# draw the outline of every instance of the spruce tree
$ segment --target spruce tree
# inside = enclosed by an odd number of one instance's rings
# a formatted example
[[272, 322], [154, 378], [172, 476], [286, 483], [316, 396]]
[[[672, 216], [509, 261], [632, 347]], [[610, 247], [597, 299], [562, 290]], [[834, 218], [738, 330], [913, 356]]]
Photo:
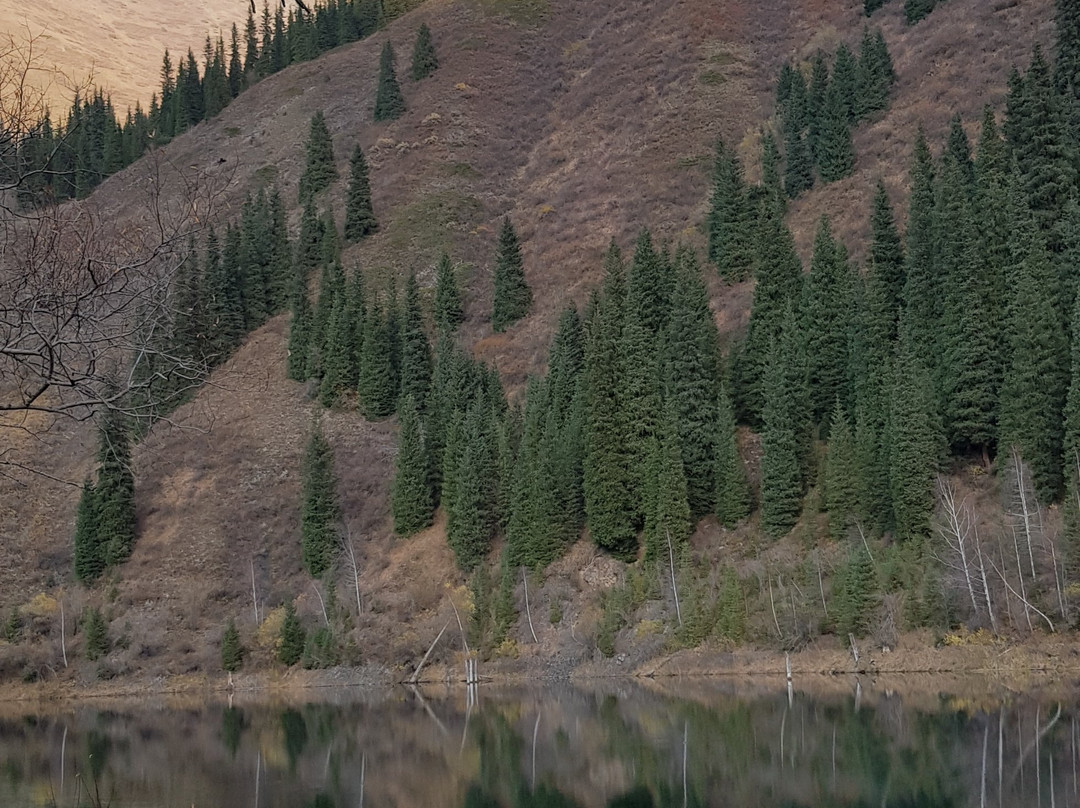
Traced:
[[301, 382], [306, 380], [307, 374], [309, 346], [311, 342], [312, 316], [306, 283], [297, 280], [293, 296], [288, 345], [287, 376], [292, 380]]
[[629, 484], [633, 474], [625, 438], [626, 431], [619, 358], [623, 327], [623, 303], [625, 295], [621, 257], [613, 244], [607, 255], [603, 293], [588, 323], [585, 356], [585, 423], [584, 494], [587, 522], [593, 541], [600, 547], [627, 561], [636, 557], [637, 538], [633, 520], [635, 507]]
[[392, 44], [388, 40], [383, 46], [380, 57], [380, 63], [374, 110], [374, 118], [375, 122], [395, 120], [403, 115], [406, 109], [405, 102], [396, 77], [394, 65], [395, 58]]
[[301, 530], [302, 559], [305, 568], [312, 577], [319, 578], [330, 568], [337, 550], [337, 521], [340, 515], [335, 488], [336, 484], [333, 469], [333, 453], [317, 423], [313, 428], [303, 462], [302, 485]]
[[894, 366], [894, 374], [890, 397], [889, 454], [890, 490], [897, 537], [904, 541], [928, 536], [929, 521], [933, 506], [933, 481], [938, 465], [942, 436], [930, 374], [911, 345], [921, 337], [906, 321], [901, 324], [901, 335]]
[[640, 323], [653, 336], [660, 337], [669, 317], [673, 279], [670, 263], [655, 248], [648, 230], [643, 228], [638, 237], [626, 284], [626, 298], [624, 312], [626, 318]]
[[400, 394], [403, 398], [412, 396], [419, 411], [426, 410], [432, 375], [432, 360], [430, 346], [424, 331], [423, 316], [415, 273], [411, 273], [406, 283], [405, 308], [401, 334]]
[[716, 485], [715, 500], [715, 511], [718, 521], [726, 527], [732, 527], [750, 514], [750, 494], [745, 467], [738, 451], [736, 436], [736, 426], [731, 401], [725, 389], [721, 386], [718, 401], [716, 428], [714, 473]]
[[801, 433], [805, 423], [800, 417], [800, 396], [805, 388], [804, 375], [805, 357], [799, 343], [798, 329], [790, 315], [790, 306], [782, 338], [773, 344], [766, 373], [762, 417], [761, 516], [763, 529], [772, 537], [782, 537], [795, 525], [800, 515], [803, 489]]
[[378, 229], [378, 223], [373, 212], [368, 167], [363, 151], [358, 143], [352, 154], [350, 162], [350, 176], [346, 199], [344, 236], [347, 241], [356, 242], [373, 233]]
[[784, 190], [788, 197], [793, 199], [812, 187], [814, 182], [813, 171], [813, 159], [807, 142], [801, 131], [789, 123], [785, 123], [784, 130], [785, 155]]
[[496, 481], [497, 475], [494, 437], [489, 415], [480, 403], [474, 402], [469, 408], [460, 429], [462, 447], [455, 452], [457, 456], [453, 489], [453, 495], [446, 504], [448, 509], [447, 541], [454, 553], [459, 568], [469, 573], [480, 564], [490, 548], [497, 523], [497, 514], [495, 510]]
[[747, 192], [742, 174], [742, 168], [737, 154], [726, 147], [722, 139], [718, 139], [715, 151], [713, 189], [707, 221], [708, 231], [708, 257], [725, 280], [732, 282], [743, 280], [749, 273], [752, 261], [752, 237]]
[[662, 416], [659, 435], [650, 439], [649, 482], [645, 497], [646, 515], [644, 536], [645, 556], [648, 561], [668, 556], [669, 542], [673, 551], [679, 551], [691, 534], [693, 525], [690, 507], [687, 500], [687, 481], [683, 471], [683, 462], [677, 425], [677, 416], [673, 407], [669, 405]]
[[839, 573], [834, 592], [834, 605], [837, 633], [842, 637], [848, 635], [863, 636], [869, 628], [873, 609], [876, 605], [877, 583], [873, 564], [867, 549], [861, 544], [851, 550], [846, 563]]
[[76, 512], [73, 546], [73, 565], [76, 578], [85, 585], [92, 584], [101, 574], [105, 567], [104, 549], [99, 540], [97, 525], [97, 500], [93, 483], [88, 476], [83, 484]]
[[391, 509], [394, 521], [394, 531], [401, 536], [409, 536], [429, 526], [433, 520], [434, 509], [430, 484], [430, 463], [424, 441], [417, 403], [413, 396], [405, 395], [399, 408], [399, 430], [398, 451], [395, 462], [395, 474], [391, 492]]
[[434, 316], [436, 327], [441, 331], [453, 331], [464, 319], [464, 315], [460, 293], [455, 272], [449, 256], [444, 252], [441, 257], [436, 272], [436, 281], [434, 303]]
[[299, 661], [303, 653], [306, 641], [306, 633], [292, 603], [288, 602], [285, 606], [285, 613], [278, 638], [277, 649], [277, 659], [283, 664], [290, 667]]
[[855, 159], [852, 141], [848, 99], [845, 95], [845, 90], [834, 80], [828, 87], [823, 108], [819, 118], [819, 130], [814, 146], [814, 158], [822, 181], [826, 183], [832, 182], [849, 175], [854, 171]]
[[84, 656], [90, 661], [95, 661], [109, 653], [111, 644], [108, 635], [107, 625], [100, 610], [95, 607], [88, 607], [84, 612], [82, 619], [83, 643]]
[[394, 412], [399, 391], [398, 380], [395, 372], [393, 350], [393, 338], [389, 322], [389, 314], [384, 316], [382, 308], [373, 301], [368, 307], [364, 321], [358, 385], [358, 394], [360, 410], [369, 421], [384, 418]]
[[106, 413], [102, 419], [100, 434], [98, 479], [94, 491], [96, 503], [96, 539], [103, 552], [105, 564], [109, 566], [121, 563], [131, 555], [136, 538], [136, 525], [134, 496], [135, 486], [131, 463], [130, 434], [127, 420], [123, 413], [114, 410]]
[[242, 667], [245, 650], [241, 642], [239, 633], [234, 621], [230, 619], [222, 636], [220, 649], [222, 666], [224, 670], [230, 673], [236, 672]]
[[858, 68], [856, 59], [845, 43], [841, 43], [838, 47], [835, 56], [833, 72], [830, 89], [836, 93], [849, 126], [856, 122], [858, 109]]
[[418, 29], [412, 55], [411, 76], [414, 81], [419, 81], [431, 75], [438, 67], [438, 61], [431, 35], [430, 29], [426, 23], [422, 23]]
[[941, 311], [941, 282], [936, 265], [934, 207], [934, 170], [929, 148], [920, 129], [915, 142], [910, 177], [911, 188], [905, 246], [906, 252], [905, 283], [902, 295], [906, 318], [912, 334], [920, 335], [913, 346], [925, 368], [933, 372], [938, 364], [937, 341]]
[[858, 474], [855, 441], [845, 412], [837, 401], [832, 414], [825, 470], [825, 504], [829, 519], [829, 531], [833, 539], [840, 540], [858, 511]]
[[505, 331], [508, 326], [527, 315], [532, 302], [532, 293], [525, 280], [524, 269], [520, 246], [517, 236], [509, 217], [505, 217], [499, 234], [494, 271], [494, 285], [492, 315], [492, 326], [494, 331], [499, 332]]
[[1072, 331], [1070, 379], [1063, 419], [1063, 462], [1066, 485], [1064, 500], [1065, 527], [1063, 541], [1067, 578], [1074, 580], [1076, 575], [1080, 574], [1080, 296], [1074, 304], [1072, 320]]
[[917, 23], [931, 13], [936, 5], [938, 0], [905, 0], [904, 7], [904, 14], [906, 22], [910, 25]]
[[714, 474], [715, 430], [717, 415], [718, 339], [706, 292], [694, 254], [691, 250], [683, 249], [676, 257], [676, 285], [671, 298], [670, 318], [663, 335], [663, 352], [665, 399], [674, 419], [684, 464], [684, 473], [690, 512], [697, 519], [713, 510], [716, 487]]
[[337, 177], [337, 170], [334, 160], [332, 139], [321, 110], [314, 114], [311, 120], [308, 139], [305, 145], [306, 157], [306, 166], [299, 185], [299, 203], [304, 204], [316, 194], [329, 186]]

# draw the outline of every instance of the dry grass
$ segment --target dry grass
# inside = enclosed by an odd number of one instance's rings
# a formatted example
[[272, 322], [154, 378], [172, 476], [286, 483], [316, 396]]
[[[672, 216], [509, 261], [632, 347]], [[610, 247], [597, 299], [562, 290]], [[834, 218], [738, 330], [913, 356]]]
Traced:
[[[659, 0], [650, 4], [551, 0], [544, 19], [501, 12], [539, 7], [538, 3], [433, 0], [373, 38], [272, 76], [236, 100], [217, 120], [202, 124], [161, 150], [165, 175], [172, 181], [195, 165], [222, 183], [215, 219], [234, 218], [248, 189], [276, 181], [291, 205], [302, 166], [302, 145], [312, 113], [324, 109], [342, 177], [355, 142], [369, 151], [379, 234], [345, 253], [345, 263], [381, 276], [417, 268], [428, 287], [438, 253], [447, 248], [465, 266], [467, 320], [461, 338], [500, 369], [513, 391], [542, 366], [557, 315], [567, 300], [582, 304], [600, 277], [602, 253], [613, 238], [626, 249], [644, 225], [661, 238], [702, 244], [712, 142], [720, 134], [753, 162], [758, 125], [771, 113], [772, 88], [781, 62], [861, 35], [860, 2], [766, 0], [753, 5], [733, 0]], [[299, 558], [299, 466], [314, 408], [300, 386], [284, 380], [286, 317], [261, 328], [178, 417], [182, 428], [156, 429], [136, 453], [140, 542], [119, 576], [111, 608], [117, 631], [130, 621], [131, 644], [123, 663], [143, 672], [216, 670], [216, 641], [229, 615], [251, 634], [250, 565], [265, 608], [297, 596], [300, 612], [313, 622], [319, 608]], [[819, 215], [827, 212], [856, 257], [861, 254], [872, 182], [882, 176], [897, 204], [904, 202], [909, 142], [920, 120], [936, 145], [954, 109], [973, 122], [984, 102], [1000, 102], [1008, 67], [1025, 61], [1032, 42], [1049, 40], [1050, 0], [1034, 0], [997, 12], [977, 0], [952, 0], [934, 12], [932, 23], [905, 29], [896, 2], [879, 13], [900, 77], [889, 113], [858, 130], [856, 176], [808, 194], [792, 207], [791, 224], [805, 256]], [[446, 592], [461, 583], [438, 525], [407, 542], [393, 539], [386, 509], [394, 442], [392, 423], [369, 424], [350, 411], [323, 416], [335, 453], [343, 509], [357, 539], [366, 605], [357, 633], [362, 655], [403, 666], [417, 658], [450, 615]], [[0, 537], [7, 562], [0, 567], [0, 610], [70, 579], [69, 545], [77, 490], [35, 479], [20, 485], [0, 479]], [[603, 560], [583, 541], [538, 584], [533, 618], [563, 655], [586, 655]], [[517, 224], [536, 301], [533, 314], [501, 336], [489, 331], [490, 261], [499, 219], [507, 213]], [[442, 67], [423, 83], [403, 82], [409, 112], [393, 124], [370, 122], [379, 49], [387, 36], [404, 55], [421, 20], [430, 23]], [[91, 428], [65, 424], [46, 444], [24, 446], [53, 475], [78, 482], [91, 467], [95, 440]], [[105, 181], [93, 199], [102, 215], [137, 228], [143, 169], [138, 164]], [[749, 283], [730, 287], [710, 277], [711, 305], [725, 340], [744, 329], [752, 293]], [[706, 524], [695, 541], [705, 549], [749, 541]], [[513, 637], [524, 660], [538, 653], [524, 629]], [[342, 210], [341, 182], [327, 192], [325, 201]], [[564, 616], [556, 625], [544, 619], [554, 603]], [[751, 461], [757, 451], [749, 437], [744, 448]], [[339, 599], [351, 597], [341, 577]]]

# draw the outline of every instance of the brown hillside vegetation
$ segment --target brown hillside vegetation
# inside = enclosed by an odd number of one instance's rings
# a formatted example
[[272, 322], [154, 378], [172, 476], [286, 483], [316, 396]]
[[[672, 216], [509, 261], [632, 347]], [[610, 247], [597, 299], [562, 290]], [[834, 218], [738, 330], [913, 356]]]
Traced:
[[[599, 277], [602, 252], [612, 238], [627, 250], [641, 226], [664, 239], [702, 244], [713, 140], [719, 135], [739, 147], [753, 175], [758, 127], [772, 113], [772, 89], [782, 61], [860, 38], [862, 2], [694, 0], [590, 0], [431, 0], [378, 35], [270, 77], [243, 94], [215, 120], [201, 124], [159, 151], [170, 188], [195, 172], [221, 186], [209, 221], [218, 225], [238, 215], [245, 193], [276, 182], [290, 206], [296, 198], [308, 122], [315, 111], [324, 110], [342, 177], [355, 142], [368, 150], [379, 233], [344, 254], [345, 264], [379, 278], [417, 268], [424, 288], [433, 284], [432, 266], [444, 248], [459, 262], [468, 305], [462, 337], [517, 391], [528, 374], [542, 370], [553, 323], [567, 300], [582, 304]], [[109, 661], [114, 669], [180, 673], [218, 668], [217, 642], [226, 619], [235, 617], [248, 644], [257, 645], [251, 605], [252, 573], [262, 612], [296, 595], [311, 626], [320, 606], [299, 561], [300, 460], [316, 408], [303, 387], [284, 379], [287, 315], [257, 331], [192, 403], [154, 431], [135, 452], [140, 538], [131, 560], [94, 593], [66, 592], [69, 614], [85, 600], [106, 603], [113, 634], [129, 640]], [[1050, 40], [1051, 0], [1006, 4], [951, 0], [914, 29], [902, 25], [900, 3], [890, 3], [870, 22], [883, 27], [900, 77], [890, 110], [856, 132], [856, 176], [810, 193], [794, 205], [790, 220], [805, 254], [818, 216], [826, 212], [858, 256], [873, 179], [883, 176], [898, 203], [902, 202], [911, 136], [921, 122], [935, 146], [955, 110], [974, 123], [984, 103], [1000, 104], [1009, 67], [1026, 63], [1032, 42]], [[359, 656], [394, 664], [415, 663], [451, 613], [446, 593], [464, 597], [439, 525], [406, 542], [392, 538], [386, 504], [393, 465], [394, 424], [369, 424], [351, 411], [321, 415], [335, 453], [342, 508], [359, 550], [365, 610], [357, 637]], [[32, 478], [0, 481], [5, 564], [0, 567], [0, 607], [6, 609], [71, 580], [69, 548], [77, 489]], [[618, 579], [617, 565], [582, 544], [554, 568], [532, 605], [545, 637], [569, 659], [590, 655], [597, 611], [592, 593]], [[489, 267], [498, 221], [508, 213], [519, 229], [535, 303], [532, 315], [503, 335], [491, 336]], [[440, 69], [420, 84], [401, 79], [409, 111], [394, 123], [374, 125], [371, 118], [379, 49], [388, 36], [397, 50], [399, 75], [404, 76], [415, 30], [422, 20], [432, 27]], [[25, 451], [52, 477], [79, 482], [92, 464], [94, 435], [83, 425], [42, 449], [27, 441]], [[138, 192], [148, 173], [144, 160], [103, 183], [91, 199], [105, 217], [139, 226]], [[711, 303], [726, 334], [744, 325], [752, 289], [713, 282]], [[56, 634], [35, 651], [0, 648], [0, 675], [55, 661]], [[340, 181], [326, 195], [341, 221], [345, 183]], [[353, 598], [348, 574], [338, 579], [338, 602]], [[696, 539], [708, 547], [719, 530], [709, 523]], [[546, 622], [551, 604], [561, 604], [562, 621]]]

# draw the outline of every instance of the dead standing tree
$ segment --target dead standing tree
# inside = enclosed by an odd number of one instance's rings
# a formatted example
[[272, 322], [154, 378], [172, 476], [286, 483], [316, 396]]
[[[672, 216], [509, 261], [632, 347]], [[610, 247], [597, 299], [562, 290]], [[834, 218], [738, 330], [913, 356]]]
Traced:
[[[154, 151], [127, 171], [126, 211], [104, 210], [96, 199], [55, 205], [26, 189], [49, 184], [49, 158], [31, 165], [26, 159], [46, 110], [45, 93], [36, 79], [41, 70], [33, 51], [33, 40], [21, 45], [11, 37], [0, 43], [0, 435], [47, 434], [61, 418], [86, 420], [103, 410], [119, 410], [137, 421], [153, 421], [169, 403], [160, 400], [160, 373], [170, 373], [169, 396], [181, 397], [202, 381], [202, 365], [184, 357], [168, 355], [166, 336], [172, 324], [172, 280], [185, 259], [191, 238], [209, 216], [227, 177], [211, 182], [195, 167], [184, 170], [170, 164], [161, 151]], [[13, 452], [13, 440], [0, 440], [0, 472], [23, 468], [39, 474], [32, 461]]]

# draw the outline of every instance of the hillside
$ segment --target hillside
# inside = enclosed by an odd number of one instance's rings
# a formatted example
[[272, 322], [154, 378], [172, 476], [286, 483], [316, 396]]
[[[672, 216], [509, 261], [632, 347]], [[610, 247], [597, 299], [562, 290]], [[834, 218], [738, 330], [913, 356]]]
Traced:
[[37, 67], [31, 82], [46, 90], [54, 110], [69, 110], [73, 88], [84, 88], [88, 82], [108, 90], [119, 113], [140, 103], [144, 109], [148, 108], [151, 94], [158, 89], [163, 52], [168, 49], [174, 58], [190, 49], [200, 55], [206, 35], [228, 39], [232, 23], [242, 26], [245, 4], [236, 0], [149, 0], [109, 2], [92, 0], [74, 6], [64, 0], [46, 0], [34, 3], [7, 3], [0, 7], [0, 32], [12, 36], [19, 45], [32, 38]]
[[[602, 253], [612, 239], [628, 250], [644, 225], [660, 238], [702, 245], [714, 139], [734, 143], [755, 175], [757, 127], [773, 113], [773, 89], [781, 63], [862, 35], [862, 3], [767, 0], [752, 6], [735, 0], [666, 0], [650, 3], [490, 0], [432, 0], [373, 37], [271, 76], [240, 96], [218, 117], [177, 138], [159, 153], [106, 180], [89, 200], [100, 216], [135, 230], [141, 225], [140, 188], [153, 168], [174, 188], [192, 176], [217, 189], [212, 224], [236, 218], [246, 194], [260, 185], [279, 184], [297, 226], [296, 190], [303, 164], [303, 142], [312, 113], [324, 110], [342, 177], [355, 142], [368, 153], [380, 233], [343, 254], [346, 267], [362, 266], [372, 277], [418, 269], [423, 288], [432, 288], [434, 262], [444, 248], [462, 265], [467, 307], [462, 341], [498, 368], [513, 397], [530, 374], [541, 371], [557, 317], [567, 300], [582, 305], [601, 277]], [[283, 370], [289, 317], [281, 315], [253, 334], [199, 395], [139, 445], [135, 458], [140, 538], [132, 558], [99, 593], [67, 586], [68, 611], [106, 596], [115, 631], [129, 642], [110, 662], [117, 669], [177, 673], [217, 669], [217, 642], [225, 616], [234, 616], [251, 635], [251, 577], [262, 609], [300, 595], [300, 612], [313, 621], [320, 608], [299, 559], [299, 467], [315, 404]], [[805, 260], [819, 215], [829, 213], [855, 257], [864, 256], [872, 182], [883, 177], [899, 212], [904, 207], [911, 137], [921, 123], [936, 151], [955, 111], [973, 128], [985, 103], [1001, 105], [1010, 66], [1026, 63], [1033, 43], [1051, 40], [1052, 4], [1047, 0], [1013, 4], [950, 0], [927, 23], [908, 28], [894, 2], [875, 15], [893, 55], [898, 81], [888, 112], [857, 130], [855, 175], [807, 194], [793, 204], [788, 221]], [[393, 539], [386, 506], [394, 449], [394, 422], [367, 423], [352, 411], [321, 416], [335, 450], [341, 503], [361, 555], [361, 589], [368, 603], [359, 629], [360, 656], [394, 665], [414, 662], [448, 617], [445, 592], [462, 584], [439, 525], [408, 541]], [[0, 479], [4, 541], [13, 562], [0, 567], [0, 607], [5, 611], [70, 580], [70, 540], [78, 489], [39, 478]], [[533, 607], [543, 612], [545, 652], [580, 660], [592, 654], [582, 640], [599, 620], [594, 591], [621, 575], [614, 562], [582, 543], [553, 567]], [[499, 221], [506, 214], [518, 225], [535, 302], [531, 315], [502, 336], [489, 331], [491, 257]], [[403, 63], [420, 21], [430, 24], [439, 53], [440, 70], [422, 83], [403, 82], [409, 112], [391, 124], [370, 123], [379, 48], [389, 37]], [[67, 425], [44, 446], [28, 440], [22, 450], [52, 477], [80, 482], [92, 465], [95, 436], [85, 427]], [[711, 276], [710, 303], [724, 338], [745, 327], [751, 293], [748, 283], [730, 287]], [[0, 648], [0, 674], [39, 663]], [[722, 538], [707, 520], [696, 541], [716, 555]], [[546, 624], [551, 603], [565, 604], [560, 625]], [[344, 183], [328, 192], [340, 222]], [[339, 581], [338, 599], [352, 597]]]

